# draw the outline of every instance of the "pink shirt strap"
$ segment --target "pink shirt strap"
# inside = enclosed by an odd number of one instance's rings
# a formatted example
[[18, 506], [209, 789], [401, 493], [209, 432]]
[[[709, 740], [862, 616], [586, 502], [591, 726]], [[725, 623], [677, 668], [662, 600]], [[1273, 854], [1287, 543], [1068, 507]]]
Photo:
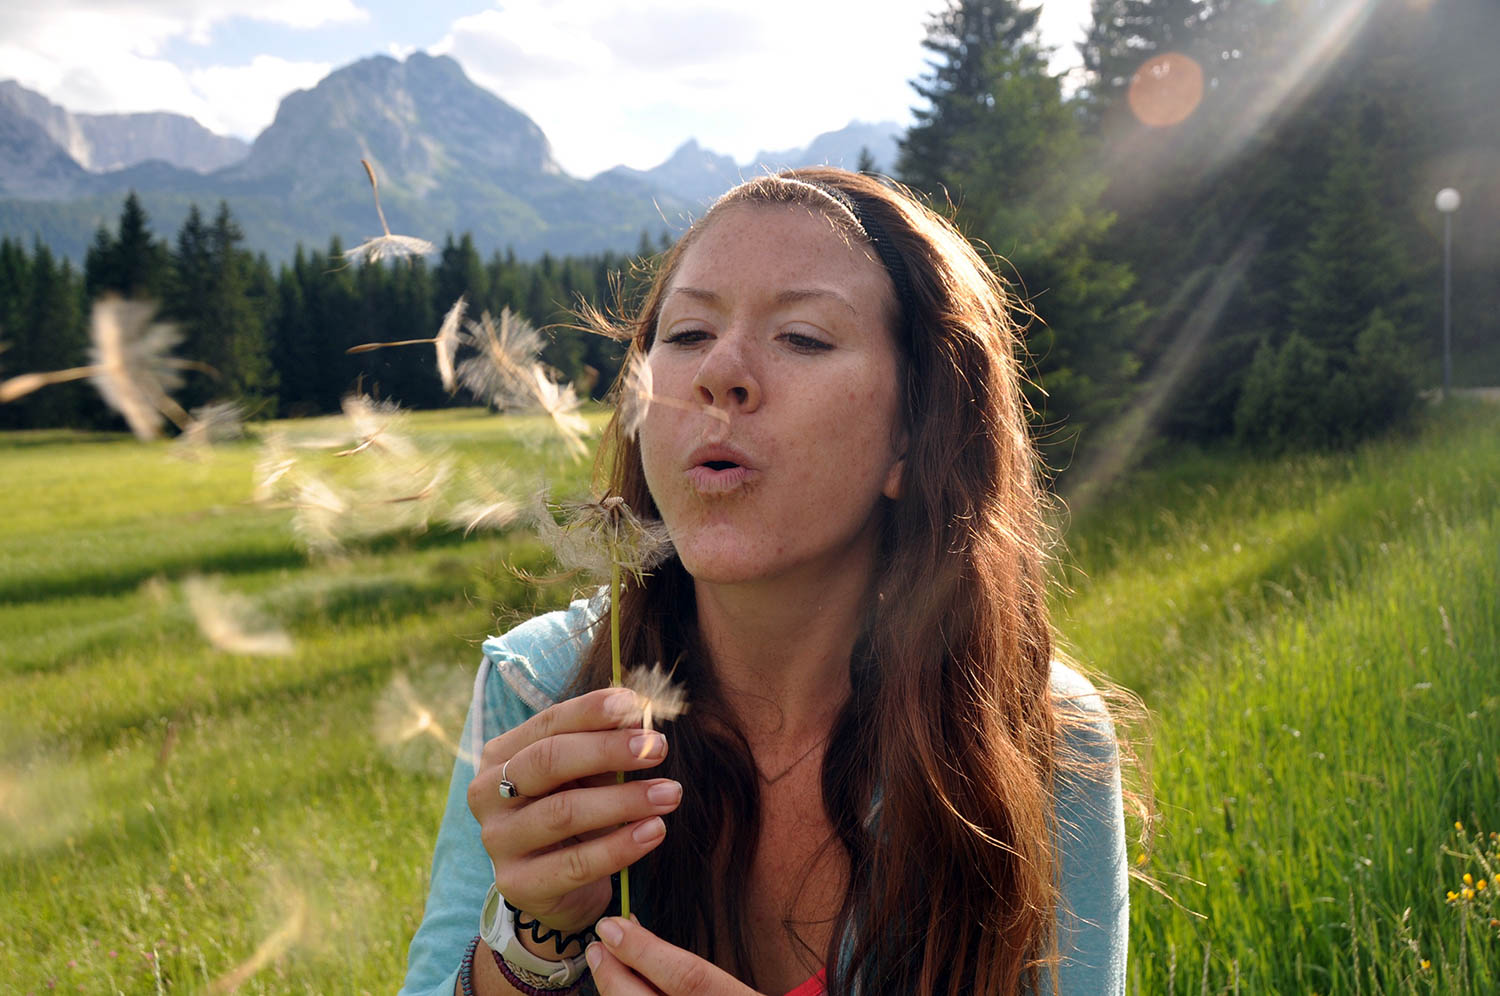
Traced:
[[826, 993], [825, 982], [825, 970], [820, 969], [816, 974], [787, 993], [786, 996], [822, 996]]

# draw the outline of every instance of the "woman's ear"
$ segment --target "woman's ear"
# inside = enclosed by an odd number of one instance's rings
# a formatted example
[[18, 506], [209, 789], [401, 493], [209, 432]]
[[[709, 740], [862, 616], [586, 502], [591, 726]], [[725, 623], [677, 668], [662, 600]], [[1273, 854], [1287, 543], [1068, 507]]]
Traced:
[[909, 436], [908, 432], [903, 429], [896, 440], [893, 449], [894, 456], [882, 488], [882, 494], [887, 498], [893, 500], [899, 499], [903, 492], [904, 465]]

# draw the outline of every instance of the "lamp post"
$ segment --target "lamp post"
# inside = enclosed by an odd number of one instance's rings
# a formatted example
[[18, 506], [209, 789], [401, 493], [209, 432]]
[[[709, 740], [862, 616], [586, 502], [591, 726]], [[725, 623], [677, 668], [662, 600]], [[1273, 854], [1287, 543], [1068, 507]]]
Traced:
[[1445, 231], [1444, 244], [1443, 365], [1443, 398], [1447, 399], [1451, 392], [1451, 244], [1452, 216], [1461, 206], [1461, 196], [1455, 188], [1445, 187], [1436, 194], [1435, 206], [1444, 216]]

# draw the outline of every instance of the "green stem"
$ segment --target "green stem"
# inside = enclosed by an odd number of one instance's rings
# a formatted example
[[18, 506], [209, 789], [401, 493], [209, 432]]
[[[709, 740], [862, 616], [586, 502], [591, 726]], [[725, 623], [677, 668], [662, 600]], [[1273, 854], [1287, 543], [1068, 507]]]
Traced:
[[[612, 684], [616, 687], [623, 686], [620, 639], [620, 569], [617, 557], [611, 556], [611, 589], [610, 612], [612, 668]], [[620, 906], [620, 916], [628, 921], [630, 914], [629, 867], [621, 869], [620, 876], [621, 899]], [[617, 774], [617, 783], [624, 783], [624, 772], [620, 770]]]

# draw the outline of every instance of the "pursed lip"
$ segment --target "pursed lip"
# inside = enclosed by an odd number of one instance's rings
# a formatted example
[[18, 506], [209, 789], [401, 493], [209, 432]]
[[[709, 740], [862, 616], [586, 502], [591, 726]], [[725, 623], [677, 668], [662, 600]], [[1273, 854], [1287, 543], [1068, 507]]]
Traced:
[[755, 469], [747, 455], [733, 447], [723, 444], [706, 444], [695, 449], [688, 457], [686, 470], [702, 467], [720, 473], [725, 471], [706, 466], [713, 463], [724, 463], [736, 465], [747, 470]]
[[747, 456], [733, 447], [721, 444], [699, 446], [689, 456], [685, 474], [694, 489], [702, 496], [725, 495], [735, 491], [758, 474], [758, 469], [751, 465]]

